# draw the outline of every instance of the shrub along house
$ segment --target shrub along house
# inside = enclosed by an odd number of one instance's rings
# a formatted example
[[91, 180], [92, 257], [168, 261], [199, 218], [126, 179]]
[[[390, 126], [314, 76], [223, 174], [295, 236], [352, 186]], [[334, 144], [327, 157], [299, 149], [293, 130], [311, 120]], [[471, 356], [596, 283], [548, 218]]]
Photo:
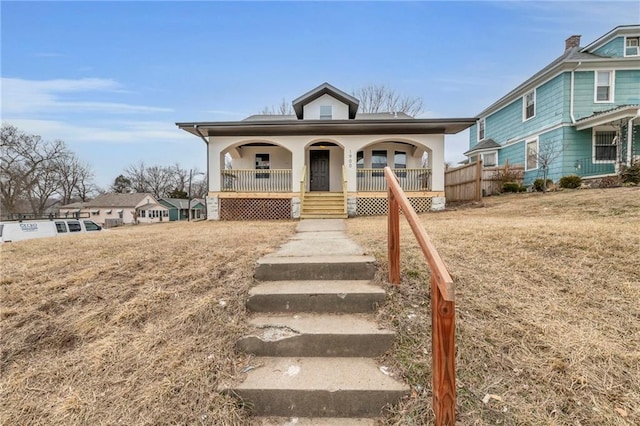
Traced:
[[[207, 199], [207, 213], [210, 220], [246, 220], [327, 217], [344, 217], [357, 215], [382, 214], [386, 212], [386, 188], [382, 168], [388, 165], [393, 168], [409, 198], [418, 212], [444, 209], [444, 135], [462, 131], [474, 123], [475, 119], [465, 118], [439, 119], [416, 119], [402, 113], [358, 113], [359, 100], [325, 82], [292, 102], [295, 115], [255, 115], [237, 122], [188, 122], [176, 123], [178, 127], [199, 137], [207, 144], [209, 187]], [[224, 167], [227, 156], [231, 159], [231, 167]]]
[[580, 36], [571, 36], [566, 40], [564, 53], [537, 73], [480, 113], [477, 122], [470, 130], [469, 150], [465, 154], [471, 162], [481, 158], [485, 165], [525, 164], [525, 184], [530, 184], [534, 179], [543, 177], [542, 168], [545, 159], [550, 160], [547, 177], [557, 181], [560, 177], [575, 174], [584, 177], [599, 177], [616, 174], [620, 165], [630, 165], [640, 154], [640, 25], [618, 26], [585, 47], [580, 47]]

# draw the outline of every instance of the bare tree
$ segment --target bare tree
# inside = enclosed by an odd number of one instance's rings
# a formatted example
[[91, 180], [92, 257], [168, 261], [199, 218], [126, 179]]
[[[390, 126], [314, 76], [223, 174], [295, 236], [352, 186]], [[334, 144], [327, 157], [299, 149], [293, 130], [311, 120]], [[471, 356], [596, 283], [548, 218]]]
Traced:
[[262, 109], [261, 114], [266, 115], [293, 115], [294, 113], [291, 103], [287, 102], [283, 97], [281, 101], [277, 106], [265, 107]]
[[173, 189], [175, 188], [176, 176], [174, 167], [153, 166], [146, 169], [145, 178], [148, 192], [152, 193], [156, 198], [164, 197]]
[[94, 189], [93, 178], [93, 173], [89, 165], [81, 162], [74, 153], [69, 152], [59, 158], [55, 163], [55, 167], [59, 175], [59, 189], [57, 191], [61, 198], [61, 202], [63, 205], [71, 203], [75, 199], [79, 198], [83, 201], [87, 200]]
[[[371, 84], [353, 91], [352, 95], [360, 101], [359, 108], [359, 112], [366, 113], [382, 113], [386, 112], [393, 113], [401, 112], [413, 117], [418, 115], [423, 112], [423, 102], [420, 97], [400, 96], [395, 90], [384, 85]], [[291, 103], [286, 102], [284, 97], [278, 107], [265, 107], [261, 110], [261, 114], [266, 115], [292, 115], [294, 112]]]
[[27, 194], [32, 213], [39, 216], [43, 215], [52, 197], [58, 190], [60, 186], [60, 175], [55, 166], [57, 159], [44, 161], [36, 172], [32, 183]]
[[537, 150], [527, 150], [527, 161], [531, 160], [536, 162], [538, 169], [542, 171], [543, 186], [542, 187], [544, 194], [547, 190], [547, 179], [551, 165], [562, 153], [564, 148], [562, 143], [554, 143], [553, 141], [549, 141], [543, 144], [539, 144]]
[[51, 170], [56, 160], [68, 152], [64, 142], [58, 140], [51, 142], [43, 141], [39, 135], [30, 135], [20, 131], [15, 126], [7, 125], [2, 125], [0, 147], [0, 197], [3, 209], [8, 213], [18, 213], [15, 208], [20, 200], [29, 200], [36, 210], [40, 209], [41, 201], [35, 202], [36, 198], [40, 199], [50, 192], [51, 184], [50, 180], [54, 179], [55, 171]]
[[352, 94], [360, 101], [359, 111], [365, 113], [372, 113], [391, 112], [389, 113], [401, 112], [405, 113], [413, 117], [423, 112], [423, 103], [422, 99], [418, 97], [402, 96], [393, 89], [383, 85], [373, 84], [354, 90]]
[[139, 163], [128, 166], [125, 170], [125, 176], [130, 182], [130, 186], [133, 192], [142, 193], [150, 192], [146, 179], [147, 172], [145, 167], [144, 162], [140, 161]]

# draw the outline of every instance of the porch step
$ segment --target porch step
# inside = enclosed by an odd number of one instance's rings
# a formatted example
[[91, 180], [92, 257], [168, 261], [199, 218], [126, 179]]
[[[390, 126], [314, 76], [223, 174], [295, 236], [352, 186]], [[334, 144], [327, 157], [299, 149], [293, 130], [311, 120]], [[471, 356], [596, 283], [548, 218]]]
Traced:
[[396, 334], [392, 331], [378, 327], [376, 323], [362, 315], [297, 314], [299, 315], [284, 315], [256, 316], [249, 322], [253, 329], [251, 334], [240, 339], [237, 343], [237, 347], [242, 351], [260, 356], [303, 357], [373, 357], [382, 356], [390, 347]]
[[307, 256], [303, 257], [295, 256], [288, 257], [267, 255], [258, 260], [255, 270], [255, 278], [264, 281], [299, 280], [310, 278], [317, 280], [366, 280], [373, 279], [376, 271], [375, 260], [372, 256], [354, 255], [330, 256]]
[[347, 213], [345, 209], [343, 193], [319, 192], [308, 192], [304, 194], [302, 208], [300, 215], [300, 219], [316, 219], [347, 218]]
[[250, 289], [246, 305], [249, 310], [256, 312], [279, 312], [358, 313], [374, 311], [378, 305], [383, 303], [386, 297], [386, 292], [380, 287], [373, 285], [368, 281], [364, 280], [325, 281], [308, 280], [310, 281], [276, 281], [264, 282]]
[[245, 401], [251, 401], [252, 410], [255, 415], [262, 416], [351, 417], [378, 417], [384, 405], [394, 403], [409, 393], [409, 387], [384, 374], [372, 358], [321, 358], [259, 357], [252, 360], [252, 365], [256, 368], [249, 371], [246, 378], [241, 384], [221, 387], [222, 391], [238, 396]]

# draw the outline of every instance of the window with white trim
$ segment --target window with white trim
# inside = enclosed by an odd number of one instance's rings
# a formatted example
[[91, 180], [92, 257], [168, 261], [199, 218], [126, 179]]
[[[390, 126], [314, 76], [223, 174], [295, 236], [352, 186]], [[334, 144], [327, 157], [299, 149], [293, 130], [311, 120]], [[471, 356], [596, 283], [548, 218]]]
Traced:
[[535, 115], [536, 91], [532, 89], [532, 91], [524, 95], [523, 100], [523, 121], [533, 118]]
[[482, 118], [478, 120], [478, 141], [480, 141], [484, 139], [485, 137], [485, 128], [486, 122], [485, 118]]
[[614, 71], [595, 71], [595, 97], [594, 101], [597, 103], [608, 102], [612, 102], [614, 101], [613, 97], [614, 89], [613, 85]]
[[526, 166], [526, 170], [533, 170], [538, 168], [538, 139], [527, 140], [525, 145], [526, 147], [526, 157], [525, 162]]
[[634, 56], [640, 56], [640, 37], [636, 36], [637, 37], [625, 37], [625, 50], [624, 55], [625, 57]]
[[320, 106], [320, 117], [318, 117], [322, 120], [331, 120], [332, 118], [332, 106], [330, 105], [328, 106]]
[[614, 163], [617, 158], [618, 139], [616, 130], [611, 127], [599, 127], [593, 129], [593, 146], [592, 150], [594, 163]]
[[482, 153], [481, 155], [483, 163], [483, 167], [495, 167], [497, 164], [497, 151], [494, 151], [490, 152]]

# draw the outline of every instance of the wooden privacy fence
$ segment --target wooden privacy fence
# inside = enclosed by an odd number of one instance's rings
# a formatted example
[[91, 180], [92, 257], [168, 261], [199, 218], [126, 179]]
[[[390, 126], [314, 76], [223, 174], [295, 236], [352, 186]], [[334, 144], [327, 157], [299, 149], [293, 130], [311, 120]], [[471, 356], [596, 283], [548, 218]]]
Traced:
[[445, 197], [448, 202], [471, 201], [480, 201], [482, 197], [481, 187], [482, 171], [482, 160], [474, 163], [445, 171]]
[[511, 165], [507, 162], [502, 166], [498, 166], [483, 168], [481, 160], [480, 161], [445, 171], [445, 197], [448, 202], [475, 201], [481, 201], [482, 197], [497, 194], [503, 192], [503, 183], [508, 182], [514, 182], [522, 184], [524, 172], [524, 165]]
[[389, 204], [388, 219], [388, 235], [389, 281], [395, 284], [400, 284], [400, 248], [399, 209], [401, 208], [412, 230], [429, 266], [430, 272], [432, 320], [432, 369], [433, 407], [436, 425], [455, 425], [456, 390], [455, 377], [455, 287], [452, 279], [446, 267], [439, 254], [431, 242], [415, 211], [410, 204], [406, 195], [398, 183], [398, 179], [389, 167], [385, 167], [384, 172], [388, 187], [388, 200]]

